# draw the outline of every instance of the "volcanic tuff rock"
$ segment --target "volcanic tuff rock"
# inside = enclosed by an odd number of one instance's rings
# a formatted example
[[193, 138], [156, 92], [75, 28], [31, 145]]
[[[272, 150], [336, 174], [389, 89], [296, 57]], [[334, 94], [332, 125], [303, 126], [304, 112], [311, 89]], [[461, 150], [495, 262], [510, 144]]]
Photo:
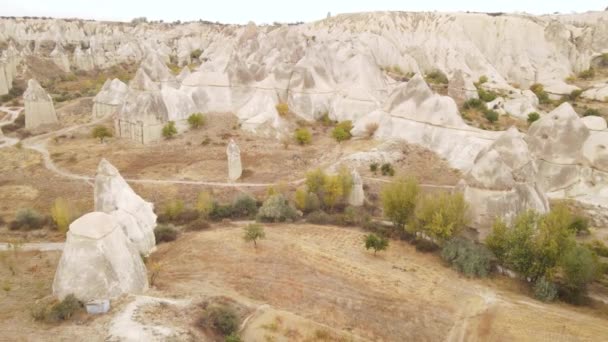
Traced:
[[153, 209], [153, 204], [145, 201], [135, 193], [122, 177], [116, 168], [103, 158], [99, 164], [95, 181], [94, 197], [95, 207], [95, 211], [103, 212], [108, 214], [113, 217], [117, 226], [122, 228], [125, 235], [136, 247], [139, 253], [143, 255], [147, 255], [152, 251], [155, 246], [155, 241], [154, 230], [156, 226], [156, 216]]
[[70, 225], [62, 255], [57, 268], [53, 284], [53, 294], [61, 298], [73, 293], [80, 300], [85, 301], [115, 298], [125, 293], [142, 293], [148, 286], [146, 269], [138, 250], [125, 235], [116, 219], [111, 215], [100, 212], [92, 212], [81, 217]]
[[36, 80], [30, 79], [28, 82], [28, 86], [23, 96], [25, 108], [25, 123], [26, 129], [33, 129], [46, 124], [53, 124], [58, 122], [52, 99]]
[[228, 165], [228, 176], [231, 181], [236, 181], [241, 177], [242, 173], [242, 166], [241, 161], [240, 150], [237, 144], [231, 139], [227, 147], [227, 152], [226, 150], [227, 155]]
[[119, 111], [123, 104], [128, 91], [128, 86], [118, 79], [108, 80], [104, 84], [99, 93], [94, 97], [93, 114], [94, 117], [102, 117], [109, 114], [113, 114]]
[[512, 127], [501, 135], [495, 142], [480, 152], [476, 158], [473, 166], [467, 173], [459, 184], [469, 205], [472, 216], [472, 227], [477, 228], [482, 239], [486, 237], [495, 219], [500, 218], [507, 222], [511, 221], [520, 213], [526, 210], [533, 210], [540, 213], [549, 212], [549, 203], [543, 191], [538, 185], [536, 179], [537, 169], [535, 161], [529, 151], [527, 143], [523, 139], [524, 135]]

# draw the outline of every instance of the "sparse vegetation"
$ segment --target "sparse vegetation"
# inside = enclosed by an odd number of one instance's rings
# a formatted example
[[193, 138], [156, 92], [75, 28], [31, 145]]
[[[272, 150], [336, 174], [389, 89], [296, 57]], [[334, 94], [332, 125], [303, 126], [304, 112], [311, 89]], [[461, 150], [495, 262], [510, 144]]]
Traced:
[[425, 80], [426, 78], [427, 83], [438, 84], [448, 84], [448, 79], [444, 72], [440, 70], [436, 69], [426, 74]]
[[290, 109], [287, 103], [281, 102], [276, 105], [276, 109], [278, 114], [283, 117], [285, 117], [290, 111]]
[[370, 171], [374, 173], [375, 175], [379, 167], [379, 164], [374, 162], [375, 163], [371, 163], [369, 167], [370, 167]]
[[56, 227], [58, 231], [62, 233], [66, 233], [68, 229], [70, 224], [73, 220], [73, 214], [71, 210], [70, 206], [66, 200], [62, 198], [57, 198], [54, 202], [53, 206], [51, 209], [51, 216]]
[[321, 208], [321, 203], [317, 194], [310, 192], [309, 193], [305, 187], [301, 187], [296, 190], [295, 195], [295, 199], [296, 208], [300, 210], [305, 213], [312, 212], [317, 210]]
[[169, 221], [176, 220], [184, 211], [184, 205], [183, 201], [178, 199], [173, 199], [175, 200], [171, 200], [165, 204], [165, 208], [163, 213], [167, 218]]
[[232, 217], [237, 218], [245, 218], [250, 219], [254, 218], [257, 213], [258, 209], [257, 207], [257, 203], [255, 199], [248, 195], [239, 195], [235, 200], [232, 206]]
[[551, 103], [548, 93], [544, 90], [544, 86], [542, 84], [536, 83], [531, 86], [530, 89], [538, 98], [540, 104], [547, 104]]
[[498, 121], [499, 117], [499, 114], [496, 112], [492, 110], [488, 110], [484, 112], [484, 116], [490, 123], [494, 123]]
[[177, 133], [177, 129], [174, 121], [169, 121], [163, 128], [162, 130], [162, 134], [165, 139], [170, 139], [174, 137]]
[[176, 240], [178, 235], [178, 232], [174, 226], [170, 224], [161, 224], [156, 227], [154, 231], [156, 242], [156, 243], [161, 244], [159, 243], [170, 242]]
[[549, 281], [543, 276], [536, 281], [533, 288], [533, 293], [535, 298], [544, 302], [551, 302], [556, 298], [558, 293], [557, 288], [555, 284]]
[[593, 68], [589, 68], [589, 69], [583, 71], [578, 74], [578, 78], [586, 80], [595, 77], [595, 71]]
[[540, 114], [536, 112], [532, 112], [528, 114], [528, 116], [527, 121], [529, 125], [530, 125], [536, 121], [540, 119]]
[[381, 199], [385, 217], [389, 218], [397, 230], [403, 230], [406, 224], [412, 217], [415, 209], [417, 197], [419, 192], [419, 187], [417, 181], [412, 178], [396, 180], [383, 188], [381, 192]]
[[200, 193], [199, 194], [197, 199], [196, 208], [200, 215], [204, 218], [208, 218], [214, 206], [213, 198], [211, 194], [211, 193], [205, 191]]
[[567, 97], [567, 100], [574, 102], [582, 95], [583, 91], [579, 89], [575, 89], [577, 90], [573, 90]]
[[395, 172], [395, 171], [391, 163], [383, 163], [380, 169], [383, 176], [394, 176]]
[[600, 110], [592, 108], [589, 108], [585, 110], [583, 114], [584, 117], [589, 116], [601, 116]]
[[198, 325], [203, 328], [210, 328], [223, 335], [224, 336], [229, 336], [237, 332], [239, 323], [238, 317], [234, 309], [226, 305], [210, 305], [201, 316], [198, 320]]
[[205, 124], [205, 116], [201, 113], [194, 113], [189, 116], [187, 120], [189, 125], [191, 129], [197, 129], [201, 127]]
[[99, 125], [99, 126], [94, 127], [92, 131], [92, 137], [100, 140], [100, 143], [104, 143], [105, 139], [113, 136], [110, 130], [105, 126], [103, 126]]
[[476, 88], [478, 93], [479, 99], [480, 99], [485, 102], [491, 102], [495, 100], [498, 96], [498, 94], [492, 90], [488, 90], [484, 89], [480, 86]]
[[381, 251], [386, 249], [388, 247], [389, 243], [388, 239], [384, 238], [385, 237], [380, 237], [375, 234], [371, 233], [373, 234], [366, 235], [364, 238], [364, 242], [366, 250], [373, 249], [374, 251], [374, 255], [376, 255], [377, 251]]
[[259, 224], [255, 223], [246, 226], [244, 229], [245, 230], [243, 238], [246, 242], [250, 242], [253, 241], [255, 249], [256, 247], [257, 249], [257, 240], [266, 238], [265, 237], [265, 232], [263, 226]]
[[45, 302], [41, 303], [34, 307], [31, 313], [33, 318], [38, 321], [44, 321], [50, 323], [57, 323], [71, 319], [78, 311], [82, 310], [83, 306], [82, 304], [74, 295], [70, 294], [65, 297], [61, 302], [50, 302], [52, 303]]
[[312, 136], [310, 132], [307, 128], [299, 128], [295, 130], [294, 137], [296, 141], [299, 145], [309, 145], [312, 139]]
[[282, 222], [295, 219], [297, 215], [295, 209], [291, 207], [286, 199], [281, 194], [277, 194], [270, 197], [265, 201], [259, 211], [258, 210], [257, 220], [263, 222]]
[[488, 109], [486, 105], [482, 100], [474, 98], [472, 98], [464, 102], [463, 106], [463, 110], [467, 110], [476, 109], [481, 111], [484, 112]]
[[202, 50], [200, 49], [194, 49], [190, 54], [191, 59], [196, 60], [198, 60], [200, 57], [202, 53]]
[[494, 257], [490, 251], [484, 246], [476, 244], [469, 240], [457, 237], [449, 240], [443, 248], [440, 256], [447, 262], [460, 272], [469, 277], [485, 277], [491, 272], [492, 261]]
[[332, 132], [332, 137], [337, 140], [335, 141], [341, 142], [347, 140], [348, 140], [352, 137], [351, 132], [351, 131], [353, 127], [351, 120], [349, 120], [338, 123]]
[[43, 228], [47, 222], [47, 218], [33, 209], [28, 208], [19, 210], [16, 215], [15, 220], [10, 223], [9, 228], [12, 230], [34, 230]]

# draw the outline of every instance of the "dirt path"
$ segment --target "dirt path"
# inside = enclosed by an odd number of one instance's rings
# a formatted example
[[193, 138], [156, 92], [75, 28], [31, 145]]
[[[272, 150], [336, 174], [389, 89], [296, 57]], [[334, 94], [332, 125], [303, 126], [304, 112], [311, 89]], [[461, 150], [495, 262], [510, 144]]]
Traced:
[[21, 251], [39, 251], [43, 252], [54, 251], [59, 251], [63, 250], [64, 243], [54, 243], [50, 242], [30, 243], [19, 244], [7, 243], [0, 243], [0, 251], [18, 250]]

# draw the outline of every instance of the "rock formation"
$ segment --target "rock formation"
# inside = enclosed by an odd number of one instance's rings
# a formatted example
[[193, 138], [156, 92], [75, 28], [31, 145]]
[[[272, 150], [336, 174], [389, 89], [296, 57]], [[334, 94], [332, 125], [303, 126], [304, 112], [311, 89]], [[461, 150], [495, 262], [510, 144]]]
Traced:
[[100, 212], [92, 212], [81, 217], [70, 225], [62, 255], [57, 268], [53, 284], [53, 294], [61, 298], [73, 293], [80, 300], [85, 301], [115, 298], [125, 293], [140, 293], [148, 288], [146, 268], [137, 249], [124, 234], [117, 220], [111, 215]]
[[448, 89], [448, 96], [452, 97], [457, 103], [462, 104], [467, 100], [473, 98], [478, 98], [477, 90], [471, 80], [465, 80], [464, 73], [460, 70], [456, 70], [453, 77], [449, 80]]
[[348, 200], [349, 205], [353, 206], [358, 207], [362, 206], [364, 204], [365, 198], [363, 186], [363, 182], [357, 170], [353, 169], [351, 173], [353, 183], [351, 191]]
[[25, 107], [25, 123], [26, 129], [33, 129], [46, 124], [53, 124], [58, 122], [52, 99], [35, 79], [30, 79], [28, 82], [28, 86], [23, 96]]
[[608, 129], [606, 120], [602, 117], [598, 116], [588, 116], [582, 118], [582, 121], [589, 130], [596, 131], [602, 131]]
[[54, 50], [51, 52], [50, 57], [53, 62], [59, 67], [59, 69], [67, 73], [70, 72], [70, 63], [68, 57], [63, 49], [61, 43], [57, 43]]
[[513, 127], [501, 135], [495, 142], [480, 152], [476, 158], [473, 167], [468, 171], [459, 185], [469, 206], [472, 216], [471, 226], [477, 229], [482, 239], [486, 237], [492, 225], [498, 217], [509, 223], [520, 213], [529, 209], [541, 213], [549, 212], [549, 203], [543, 191], [536, 182], [537, 166], [522, 135]]
[[231, 181], [236, 181], [241, 177], [242, 173], [242, 166], [241, 161], [240, 150], [236, 143], [231, 139], [229, 143], [227, 148], [228, 172], [228, 176]]
[[156, 226], [156, 216], [153, 209], [153, 204], [145, 201], [135, 193], [122, 177], [116, 168], [103, 158], [99, 164], [95, 180], [94, 199], [95, 207], [95, 211], [106, 213], [113, 217], [119, 227], [121, 227], [125, 235], [136, 247], [139, 253], [143, 255], [147, 255], [152, 251], [155, 246], [155, 239], [154, 230]]
[[93, 101], [93, 116], [98, 118], [104, 116], [118, 113], [123, 104], [128, 91], [128, 86], [120, 80], [116, 79], [111, 80], [107, 79], [99, 93], [95, 97]]

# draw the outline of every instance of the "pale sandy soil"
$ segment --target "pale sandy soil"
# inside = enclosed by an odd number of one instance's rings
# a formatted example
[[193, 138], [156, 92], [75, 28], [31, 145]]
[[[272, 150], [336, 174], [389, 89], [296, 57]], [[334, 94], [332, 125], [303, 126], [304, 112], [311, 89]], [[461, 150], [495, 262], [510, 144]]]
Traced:
[[[231, 301], [243, 309], [243, 317], [249, 317], [241, 330], [247, 341], [314, 341], [318, 340], [427, 341], [599, 341], [608, 339], [606, 313], [588, 308], [579, 308], [562, 304], [544, 304], [518, 293], [518, 284], [506, 278], [469, 280], [443, 265], [437, 256], [419, 253], [407, 243], [392, 241], [388, 250], [375, 256], [363, 248], [362, 238], [365, 232], [354, 229], [291, 224], [266, 226], [267, 239], [260, 242], [257, 249], [242, 240], [242, 229], [237, 225], [219, 225], [208, 231], [182, 234], [176, 242], [161, 245], [148, 262], [162, 264], [156, 287], [145, 295], [181, 301], [189, 301], [190, 305], [151, 304], [139, 306], [130, 317], [140, 326], [165, 326], [179, 340], [214, 340], [195, 326], [200, 302], [216, 298]], [[0, 315], [0, 329], [7, 340], [49, 340], [102, 341], [107, 338], [123, 312], [135, 298], [129, 297], [115, 301], [109, 314], [95, 317], [83, 316], [60, 325], [51, 325], [34, 322], [29, 315], [29, 310], [37, 299], [50, 295], [52, 278], [59, 256], [59, 252], [2, 252], [0, 277], [4, 282], [0, 299], [3, 309]], [[16, 275], [11, 274], [11, 266], [16, 268]]]

